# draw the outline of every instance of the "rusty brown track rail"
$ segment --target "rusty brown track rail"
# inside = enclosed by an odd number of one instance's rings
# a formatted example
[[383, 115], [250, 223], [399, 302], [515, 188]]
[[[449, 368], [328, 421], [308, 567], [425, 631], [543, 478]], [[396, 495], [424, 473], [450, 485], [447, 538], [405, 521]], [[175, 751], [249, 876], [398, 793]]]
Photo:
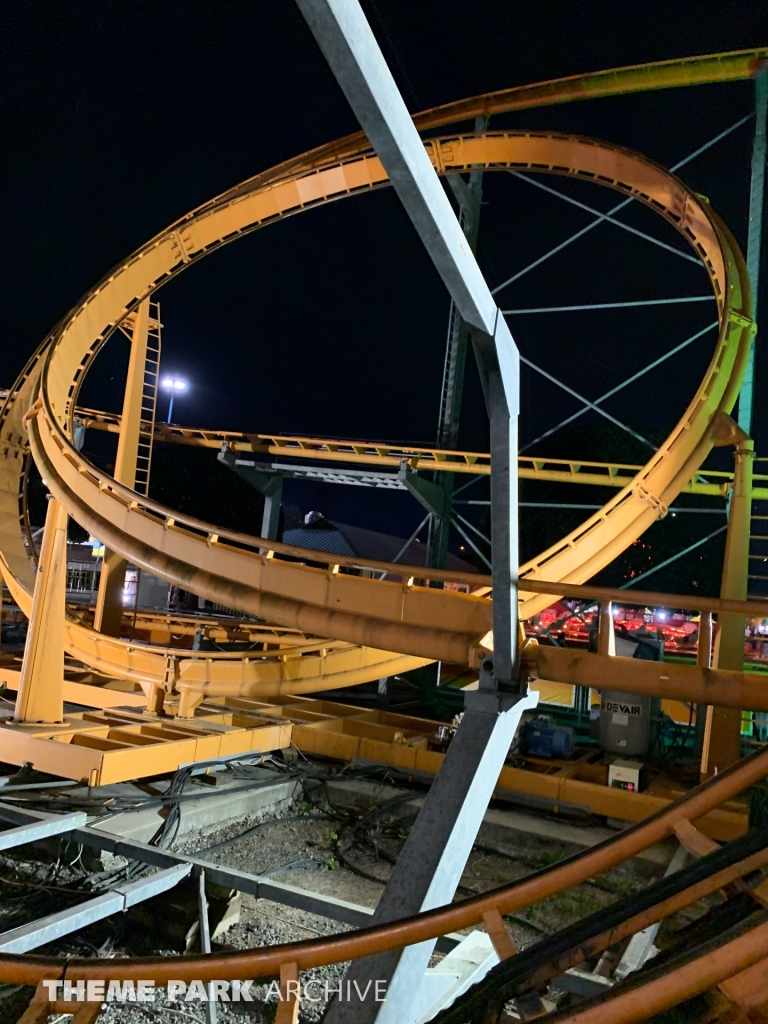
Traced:
[[169, 980], [223, 980], [279, 976], [281, 965], [294, 964], [301, 970], [342, 962], [424, 941], [481, 923], [485, 913], [509, 914], [602, 873], [635, 856], [656, 843], [674, 834], [675, 825], [683, 821], [693, 822], [712, 809], [733, 798], [768, 775], [768, 750], [759, 751], [732, 766], [653, 816], [589, 850], [486, 895], [388, 924], [319, 940], [312, 940], [235, 953], [217, 953], [204, 956], [139, 958], [117, 961], [98, 959], [72, 959], [65, 961], [51, 957], [0, 955], [0, 983], [35, 985], [44, 978], [150, 980], [162, 985]]

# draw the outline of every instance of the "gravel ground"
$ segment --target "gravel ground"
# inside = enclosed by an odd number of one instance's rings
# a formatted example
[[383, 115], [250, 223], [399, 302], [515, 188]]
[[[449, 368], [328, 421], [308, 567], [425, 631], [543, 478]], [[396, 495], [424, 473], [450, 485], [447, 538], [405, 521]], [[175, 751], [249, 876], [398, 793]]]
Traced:
[[[276, 820], [267, 812], [207, 827], [181, 838], [173, 848], [179, 852], [198, 853], [206, 859], [255, 874], [267, 874], [289, 884], [374, 908], [408, 832], [407, 821], [361, 833], [358, 842], [343, 849], [348, 861], [371, 878], [362, 877], [344, 865], [338, 846], [345, 826], [302, 803], [291, 807], [281, 806]], [[506, 919], [510, 937], [522, 949], [544, 936], [610, 904], [619, 896], [639, 890], [661, 874], [663, 867], [636, 862], [544, 901]], [[505, 834], [503, 841], [495, 834], [484, 831], [468, 862], [457, 897], [461, 899], [495, 888], [569, 856], [577, 848], [526, 833]], [[250, 949], [345, 932], [349, 927], [309, 913], [246, 894], [242, 895], [240, 920], [214, 942], [214, 951]], [[154, 1002], [137, 1004], [108, 1004], [99, 1019], [102, 1024], [181, 1024], [185, 1021], [206, 1022], [205, 1006], [192, 1002], [169, 1003], [164, 990], [158, 990]], [[260, 1006], [250, 1003], [217, 1004], [219, 1022], [269, 1024], [274, 1020], [275, 1002]], [[0, 1024], [15, 1024], [32, 994], [28, 989], [0, 1000]], [[335, 988], [343, 976], [345, 963], [302, 973], [302, 983], [320, 982], [312, 991], [321, 992], [325, 983]], [[320, 1022], [325, 1008], [324, 1002], [304, 1002], [300, 1017], [301, 1022]], [[234, 838], [252, 827], [274, 820], [278, 822], [241, 839]], [[125, 862], [105, 854], [104, 867], [111, 870]], [[220, 849], [206, 852], [205, 848], [231, 838], [236, 841]], [[41, 952], [62, 954], [69, 950], [52, 945]], [[119, 944], [110, 956], [129, 955]], [[254, 996], [264, 996], [267, 989], [254, 987]], [[434, 966], [443, 956], [436, 953], [431, 961]], [[154, 953], [179, 953], [160, 949]]]

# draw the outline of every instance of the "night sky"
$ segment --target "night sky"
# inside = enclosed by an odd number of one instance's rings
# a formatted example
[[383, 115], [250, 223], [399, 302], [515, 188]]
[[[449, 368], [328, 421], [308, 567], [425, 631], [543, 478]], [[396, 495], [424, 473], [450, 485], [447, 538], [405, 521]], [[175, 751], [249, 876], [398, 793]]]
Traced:
[[[7, 387], [49, 328], [112, 266], [170, 222], [224, 189], [284, 159], [355, 130], [357, 123], [292, 0], [103, 0], [5, 1], [0, 7], [2, 163], [0, 384]], [[161, 291], [165, 371], [187, 376], [191, 386], [173, 410], [175, 421], [197, 426], [434, 443], [448, 313], [448, 297], [392, 191], [384, 190], [318, 208], [255, 233], [194, 266]], [[416, 3], [411, 0], [365, 0], [364, 7], [410, 111], [483, 92], [613, 66], [749, 47], [768, 43], [768, 3], [755, 0], [647, 2], [510, 2]], [[592, 400], [714, 319], [714, 302], [656, 309], [517, 316], [508, 321], [523, 354]], [[592, 101], [495, 118], [491, 126], [575, 131], [629, 146], [669, 166], [751, 111], [751, 82]], [[501, 309], [707, 294], [704, 269], [606, 224], [498, 294]], [[478, 259], [492, 288], [588, 222], [590, 215], [506, 173], [486, 174]], [[605, 407], [651, 441], [663, 439], [691, 397], [712, 352], [714, 331]], [[708, 197], [745, 246], [752, 121], [682, 170], [683, 179]], [[331, 517], [402, 534], [415, 526], [424, 513], [409, 496], [291, 483], [285, 499], [301, 511], [317, 507]], [[573, 431], [561, 431], [532, 450], [554, 456], [643, 460], [650, 451], [588, 412]], [[522, 445], [580, 407], [578, 402], [531, 371], [524, 371], [520, 433]], [[127, 347], [116, 339], [100, 355], [82, 393], [84, 404], [119, 409]], [[487, 419], [473, 366], [469, 368], [463, 414], [462, 447], [487, 451]], [[653, 213], [635, 204], [621, 214], [625, 221], [685, 252], [684, 242]], [[602, 211], [616, 204], [616, 195], [591, 184], [538, 179]], [[581, 518], [579, 511], [523, 528], [524, 547], [550, 541]], [[768, 415], [761, 397], [768, 361], [759, 357], [755, 432], [758, 450], [768, 453]], [[594, 490], [525, 488], [524, 500], [598, 501]], [[223, 483], [216, 493], [224, 526], [240, 491]], [[701, 514], [686, 519], [694, 534], [714, 530], [716, 517]], [[684, 541], [661, 524], [656, 554]]]

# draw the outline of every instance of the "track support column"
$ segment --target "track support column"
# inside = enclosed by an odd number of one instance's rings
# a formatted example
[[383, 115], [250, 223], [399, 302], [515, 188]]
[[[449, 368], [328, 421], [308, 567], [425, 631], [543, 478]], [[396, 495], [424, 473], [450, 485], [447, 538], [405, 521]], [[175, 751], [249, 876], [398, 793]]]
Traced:
[[[468, 342], [470, 334], [469, 327], [452, 300], [450, 309], [448, 334], [437, 442], [444, 449], [457, 450], [459, 442], [459, 430]], [[467, 184], [460, 175], [450, 175], [447, 180], [459, 205], [459, 222], [474, 254], [477, 250], [482, 196], [483, 171], [471, 171]], [[447, 561], [453, 502], [454, 474], [442, 472], [434, 476], [443, 493], [443, 513], [437, 524], [432, 563], [436, 568], [445, 568]], [[475, 117], [475, 132], [485, 132], [490, 121], [486, 115]]]
[[[115, 480], [132, 488], [135, 484], [148, 341], [149, 323], [149, 298], [138, 306], [132, 334], [131, 347], [114, 475]], [[102, 565], [93, 627], [100, 632], [112, 636], [120, 636], [123, 611], [123, 593], [127, 560], [107, 548]]]
[[[763, 217], [765, 198], [765, 180], [767, 147], [766, 130], [768, 118], [768, 61], [759, 68], [755, 76], [755, 130], [751, 165], [749, 219], [746, 261], [751, 287], [751, 318], [757, 323]], [[752, 431], [753, 400], [754, 396], [755, 338], [752, 339], [747, 366], [739, 394], [738, 425], [749, 435]]]
[[[734, 454], [735, 467], [720, 598], [743, 601], [747, 599], [754, 449], [754, 442], [750, 439], [738, 440]], [[740, 759], [741, 710], [708, 705], [704, 733], [701, 766], [701, 778], [709, 778]], [[745, 634], [745, 616], [723, 612], [719, 617], [714, 654], [714, 667], [739, 671], [743, 671]]]
[[261, 537], [272, 540], [276, 540], [278, 536], [279, 522], [281, 507], [283, 484], [283, 475], [274, 474], [261, 492], [264, 494], [264, 506], [261, 530]]
[[67, 514], [64, 508], [56, 499], [49, 497], [38, 569], [16, 703], [14, 721], [20, 724], [45, 723], [61, 723], [63, 719], [64, 628], [66, 608], [67, 539]]
[[[466, 711], [441, 768], [431, 788], [370, 922], [375, 926], [425, 911], [452, 901], [523, 712], [535, 708], [539, 694], [504, 697], [497, 693], [488, 693], [481, 683]], [[431, 941], [355, 961], [348, 970], [343, 988], [346, 999], [334, 1003], [324, 1020], [330, 1024], [409, 1024], [409, 1007], [414, 1007], [436, 941]], [[490, 657], [481, 672], [490, 677], [493, 667]], [[377, 981], [379, 997], [386, 992], [384, 1002], [376, 1001]], [[368, 992], [365, 1000], [358, 995]]]
[[[490, 420], [491, 450], [491, 526], [493, 549], [493, 643], [493, 655], [481, 658], [479, 689], [467, 695], [465, 714], [374, 914], [374, 923], [389, 921], [451, 902], [524, 709], [535, 708], [539, 695], [529, 693], [519, 674], [517, 503], [517, 422], [519, 403], [519, 355], [508, 328], [477, 265], [469, 241], [456, 218], [357, 0], [296, 0], [339, 83], [386, 170], [395, 189], [472, 336]], [[349, 998], [335, 1002], [326, 1014], [326, 1024], [406, 1024], [415, 1018], [416, 999], [435, 942], [431, 941], [352, 963], [343, 989]], [[383, 1003], [376, 999], [382, 987], [387, 993]]]

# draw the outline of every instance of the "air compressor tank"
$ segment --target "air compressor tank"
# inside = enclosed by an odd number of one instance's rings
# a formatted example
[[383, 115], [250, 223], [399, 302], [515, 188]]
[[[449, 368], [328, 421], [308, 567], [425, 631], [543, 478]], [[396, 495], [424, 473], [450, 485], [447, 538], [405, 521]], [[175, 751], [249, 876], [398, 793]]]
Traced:
[[603, 689], [601, 693], [599, 740], [601, 749], [606, 752], [620, 755], [641, 756], [647, 754], [650, 746], [650, 697], [618, 691]]

